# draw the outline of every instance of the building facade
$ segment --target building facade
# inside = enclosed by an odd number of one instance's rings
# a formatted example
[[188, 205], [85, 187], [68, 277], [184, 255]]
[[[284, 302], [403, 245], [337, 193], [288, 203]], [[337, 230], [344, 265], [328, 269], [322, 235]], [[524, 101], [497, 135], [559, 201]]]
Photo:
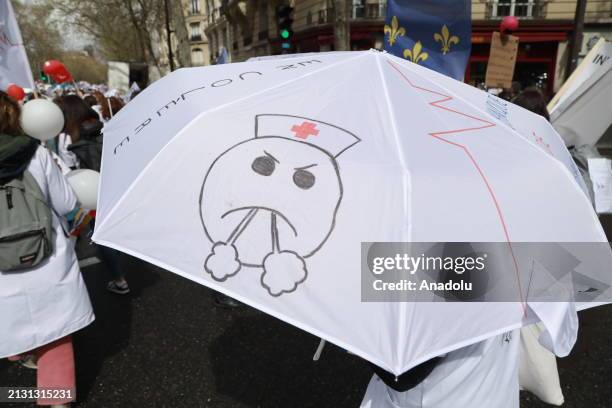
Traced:
[[[334, 25], [335, 17], [334, 2], [330, 0], [304, 0], [295, 2], [295, 20], [294, 25], [296, 33], [296, 47], [299, 52], [333, 51], [334, 43]], [[353, 0], [349, 7], [350, 37], [350, 50], [366, 50], [372, 48], [383, 49], [383, 28], [386, 15], [386, 0]]]
[[210, 57], [209, 42], [205, 32], [208, 20], [207, 11], [207, 0], [182, 0], [183, 12], [188, 38], [191, 66], [196, 66], [209, 65], [211, 62]]
[[[573, 36], [576, 7], [576, 1], [564, 0], [480, 0], [472, 2], [473, 27], [472, 32], [472, 52], [466, 72], [466, 81], [476, 86], [483, 84], [489, 52], [492, 33], [498, 29], [500, 19], [507, 15], [516, 15], [520, 21], [520, 28], [514, 33], [520, 40], [514, 79], [523, 87], [535, 85], [542, 89], [544, 93], [550, 95], [557, 91], [565, 80], [569, 54], [569, 42]], [[596, 21], [603, 26], [611, 27], [612, 17], [612, 1], [588, 0], [585, 21], [586, 25]], [[588, 40], [585, 39], [582, 51], [583, 55], [588, 51]]]
[[276, 8], [280, 3], [276, 0], [202, 0], [206, 2], [207, 24], [205, 32], [209, 42], [209, 58], [212, 63], [216, 62], [220, 55], [223, 48], [227, 51], [228, 62], [243, 61], [254, 56], [270, 55], [280, 53], [278, 48], [276, 20]]
[[[279, 6], [289, 4], [294, 7], [293, 22], [294, 35], [291, 41], [292, 47], [289, 52], [307, 52], [328, 51], [333, 49], [333, 18], [333, 0], [201, 0], [206, 2], [206, 13], [207, 18], [205, 31], [209, 44], [209, 58], [212, 64], [219, 57], [222, 47], [227, 50], [231, 62], [243, 61], [251, 57], [258, 56], [279, 54], [283, 52], [278, 34], [276, 11]], [[383, 43], [382, 29], [386, 10], [386, 0], [362, 0], [352, 5], [351, 26], [352, 50], [368, 49], [374, 46], [382, 47]]]
[[[515, 72], [515, 79], [522, 87], [538, 85], [547, 95], [556, 92], [565, 79], [568, 54], [568, 42], [573, 35], [576, 1], [568, 0], [472, 0], [472, 51], [466, 72], [465, 81], [476, 86], [483, 85], [490, 46], [492, 33], [498, 30], [500, 21], [504, 16], [513, 15], [520, 18], [520, 26], [515, 35], [519, 36], [520, 43]], [[332, 0], [302, 0], [295, 2], [295, 19], [296, 41], [300, 43], [296, 48], [301, 52], [332, 50], [334, 42], [333, 33], [334, 10]], [[382, 33], [386, 11], [386, 0], [353, 0], [350, 18], [351, 34], [351, 50], [358, 50], [383, 47], [383, 38]], [[612, 33], [612, 1], [602, 0], [588, 0], [585, 18], [585, 31], [582, 54], [586, 53], [599, 36], [611, 37]]]
[[[548, 94], [556, 92], [565, 79], [569, 49], [568, 44], [573, 35], [576, 6], [576, 0], [472, 0], [472, 52], [465, 76], [465, 81], [479, 87], [484, 81], [492, 33], [498, 30], [501, 19], [509, 14], [520, 18], [520, 27], [515, 33], [520, 39], [520, 43], [514, 79], [523, 87], [536, 85]], [[315, 52], [330, 51], [334, 49], [334, 24], [335, 16], [333, 0], [198, 0], [204, 4], [198, 16], [204, 16], [205, 20], [200, 22], [207, 39], [207, 53], [204, 63], [215, 63], [224, 47], [227, 52], [229, 61], [242, 61], [254, 56], [279, 54], [283, 52], [277, 30], [276, 8], [283, 4], [291, 4], [294, 9], [293, 35], [290, 52]], [[350, 46], [352, 50], [382, 49], [384, 45], [383, 29], [386, 12], [386, 0], [349, 0]], [[612, 0], [587, 0], [584, 34], [581, 55], [585, 54], [600, 36], [612, 39]]]

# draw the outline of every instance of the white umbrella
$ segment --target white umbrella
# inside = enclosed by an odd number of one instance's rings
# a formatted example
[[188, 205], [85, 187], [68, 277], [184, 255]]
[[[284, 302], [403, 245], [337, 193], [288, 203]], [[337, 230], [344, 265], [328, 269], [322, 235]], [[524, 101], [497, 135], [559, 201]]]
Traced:
[[[549, 330], [549, 343], [560, 355], [568, 352], [575, 339], [575, 309], [572, 303], [510, 302], [472, 303], [362, 301], [361, 242], [501, 242], [508, 248], [512, 242], [606, 242], [605, 235], [585, 194], [563, 164], [478, 107], [479, 101], [471, 100], [469, 86], [453, 82], [454, 89], [447, 88], [436, 73], [387, 54], [370, 51], [251, 62], [178, 70], [151, 85], [106, 125], [95, 241], [141, 258], [235, 298], [353, 352], [397, 375], [432, 357], [540, 319]], [[530, 113], [523, 119], [541, 125]], [[605, 263], [611, 261], [609, 248], [604, 251]]]

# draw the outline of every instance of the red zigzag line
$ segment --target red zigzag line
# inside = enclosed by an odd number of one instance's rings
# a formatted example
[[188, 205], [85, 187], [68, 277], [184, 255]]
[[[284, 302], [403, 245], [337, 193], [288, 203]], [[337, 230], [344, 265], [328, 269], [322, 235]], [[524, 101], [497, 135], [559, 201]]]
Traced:
[[453, 99], [453, 97], [439, 92], [416, 85], [400, 71], [394, 63], [387, 61], [394, 70], [413, 88], [440, 96], [440, 99], [427, 103], [437, 108], [465, 117], [481, 122], [483, 125], [475, 127], [449, 130], [429, 133], [429, 135], [439, 140], [457, 147], [463, 150], [474, 166], [484, 183], [490, 195], [495, 207], [512, 257], [518, 285], [520, 300], [526, 315], [526, 310], [523, 299], [522, 292], [522, 288], [518, 265], [511, 242], [508, 230], [501, 207], [491, 186], [486, 176], [469, 150], [465, 145], [444, 138], [443, 135], [455, 134], [484, 129], [496, 126], [493, 122], [464, 113], [445, 106], [441, 105]]

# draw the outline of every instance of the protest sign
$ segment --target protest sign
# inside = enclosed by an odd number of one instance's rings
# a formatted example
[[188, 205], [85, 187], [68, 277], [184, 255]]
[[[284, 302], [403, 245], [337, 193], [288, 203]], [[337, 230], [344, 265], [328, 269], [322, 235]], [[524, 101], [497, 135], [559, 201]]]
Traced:
[[511, 35], [502, 35], [498, 32], [494, 32], [492, 36], [490, 55], [487, 67], [485, 81], [486, 87], [510, 88], [512, 82], [517, 55], [519, 38]]

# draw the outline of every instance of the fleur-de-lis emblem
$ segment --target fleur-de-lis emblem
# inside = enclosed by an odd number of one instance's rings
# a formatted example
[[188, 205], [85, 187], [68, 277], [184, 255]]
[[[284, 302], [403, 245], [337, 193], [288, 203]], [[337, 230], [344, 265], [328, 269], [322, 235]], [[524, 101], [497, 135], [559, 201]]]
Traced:
[[409, 59], [413, 62], [416, 63], [427, 60], [428, 56], [428, 52], [422, 52], [422, 45], [420, 41], [417, 41], [414, 45], [412, 49], [405, 49], [403, 54], [405, 59]]
[[434, 40], [437, 42], [441, 42], [442, 46], [442, 51], [444, 55], [448, 53], [452, 44], [458, 44], [460, 41], [459, 37], [455, 36], [456, 35], [451, 36], [448, 27], [444, 24], [441, 30], [441, 34], [436, 32], [434, 35]]
[[387, 25], [384, 26], [384, 35], [389, 34], [388, 42], [391, 46], [396, 42], [397, 37], [406, 35], [405, 29], [403, 27], [399, 27], [399, 23], [397, 17], [393, 15], [391, 22], [391, 26]]

